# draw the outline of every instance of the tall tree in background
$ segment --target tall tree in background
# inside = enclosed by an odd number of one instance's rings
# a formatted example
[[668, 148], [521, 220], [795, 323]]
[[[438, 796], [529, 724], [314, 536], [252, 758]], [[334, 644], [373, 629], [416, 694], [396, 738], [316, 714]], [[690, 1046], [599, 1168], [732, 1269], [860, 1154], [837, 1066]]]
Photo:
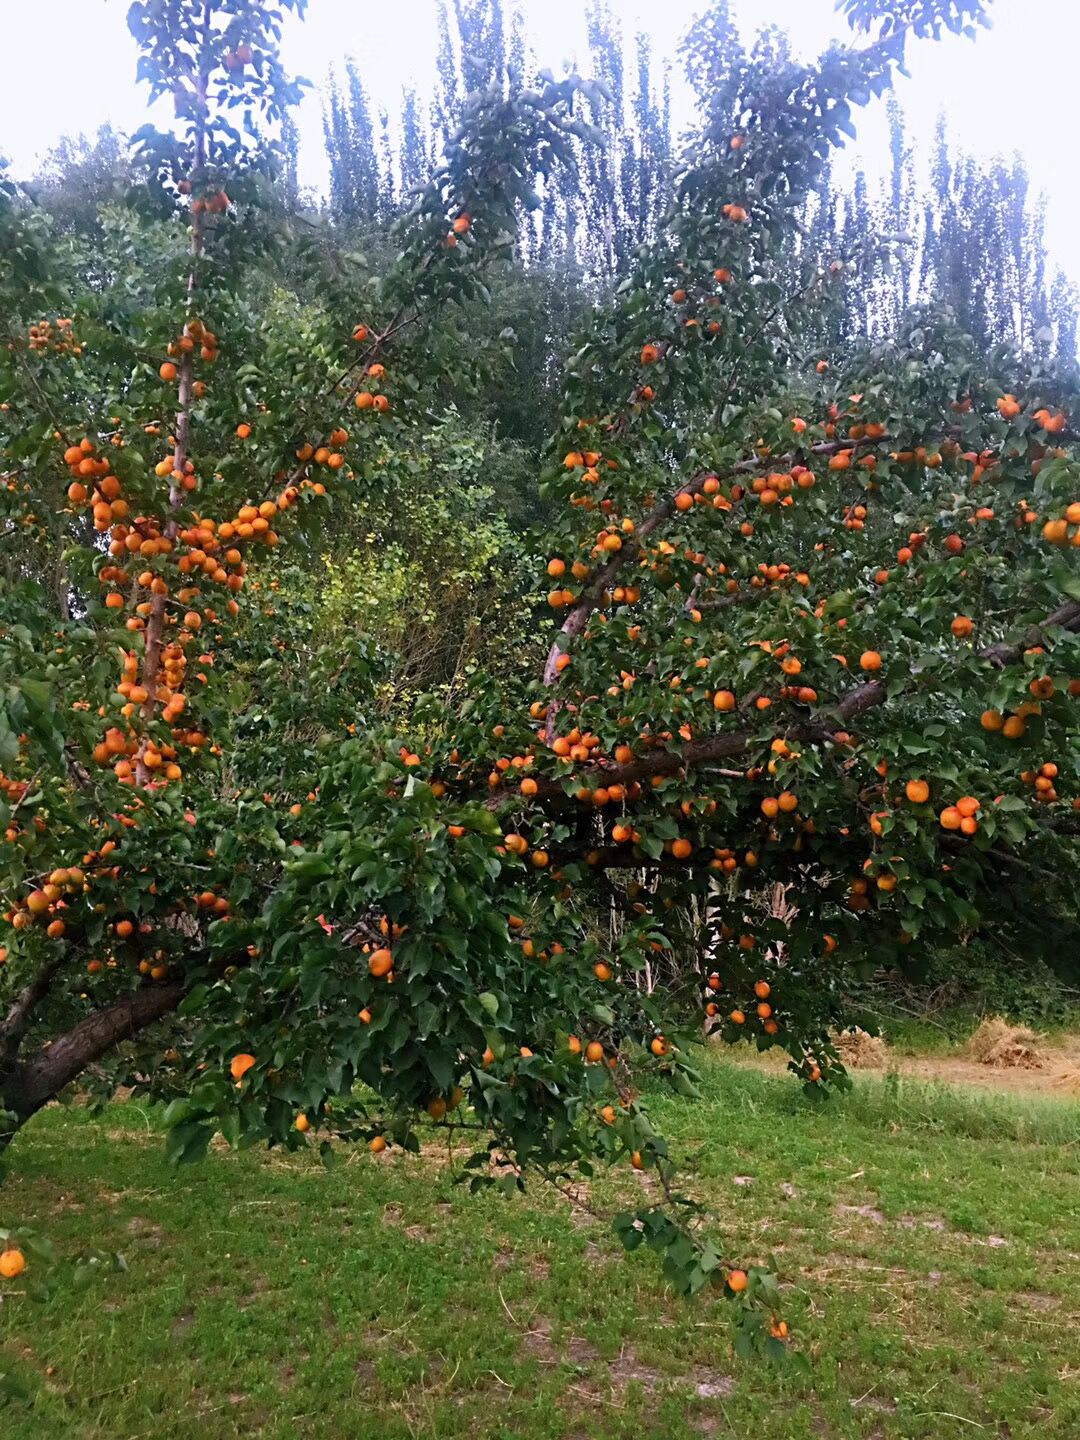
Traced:
[[569, 260], [577, 262], [587, 275], [606, 282], [625, 272], [636, 247], [654, 236], [672, 198], [673, 149], [671, 135], [669, 77], [665, 63], [654, 55], [648, 36], [638, 33], [630, 46], [605, 0], [598, 0], [587, 10], [590, 73], [599, 83], [587, 99], [588, 118], [604, 142], [582, 151], [585, 186], [561, 195]]
[[324, 115], [324, 135], [330, 163], [330, 205], [335, 217], [384, 222], [383, 203], [384, 185], [382, 181], [380, 159], [368, 97], [361, 78], [354, 64], [350, 61], [346, 67], [346, 88], [343, 92], [335, 86], [331, 87], [329, 104]]
[[838, 192], [817, 212], [838, 237], [841, 250], [851, 250], [871, 236], [896, 236], [899, 243], [877, 264], [874, 286], [850, 296], [843, 324], [849, 338], [875, 341], [895, 330], [910, 307], [947, 308], [984, 349], [1003, 343], [1025, 357], [1075, 364], [1079, 297], [1059, 268], [1047, 264], [1046, 196], [1034, 192], [1022, 157], [987, 161], [963, 153], [950, 138], [944, 116], [938, 118], [929, 175], [922, 182], [914, 166], [915, 147], [906, 131], [903, 111], [894, 100], [889, 108], [890, 160], [888, 174], [875, 178], [860, 169], [849, 190]]
[[[586, 13], [589, 53], [582, 67], [592, 80], [584, 83], [580, 111], [582, 138], [577, 157], [580, 179], [570, 170], [542, 176], [533, 219], [518, 239], [522, 258], [533, 267], [567, 266], [590, 282], [605, 282], [624, 272], [636, 245], [653, 235], [671, 199], [672, 147], [668, 70], [644, 35], [627, 38], [605, 0], [593, 0]], [[467, 95], [494, 87], [501, 90], [537, 67], [527, 39], [523, 11], [515, 0], [442, 0], [438, 10], [439, 42], [435, 96], [426, 108], [414, 91], [403, 91], [396, 112], [376, 115], [371, 96], [354, 61], [346, 63], [344, 86], [332, 89], [323, 122], [330, 168], [330, 207], [340, 221], [384, 224], [406, 207], [408, 194], [454, 135]]]
[[99, 207], [124, 199], [134, 180], [136, 172], [130, 157], [127, 137], [109, 125], [103, 125], [92, 135], [66, 136], [46, 154], [29, 188], [35, 199], [52, 217], [54, 224], [64, 233], [88, 232], [97, 229]]

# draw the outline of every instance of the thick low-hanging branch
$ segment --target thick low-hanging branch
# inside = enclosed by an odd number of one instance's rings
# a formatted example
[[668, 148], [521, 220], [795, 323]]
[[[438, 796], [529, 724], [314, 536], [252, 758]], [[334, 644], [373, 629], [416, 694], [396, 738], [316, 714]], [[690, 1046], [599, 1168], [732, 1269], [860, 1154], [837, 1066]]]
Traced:
[[[558, 660], [570, 641], [582, 633], [605, 593], [613, 583], [624, 566], [637, 560], [642, 552], [642, 541], [676, 513], [676, 499], [681, 494], [695, 495], [702, 492], [706, 480], [719, 478], [713, 470], [703, 470], [657, 505], [637, 529], [632, 541], [624, 545], [590, 580], [569, 610], [549, 651], [543, 673], [544, 686], [553, 686], [559, 678]], [[887, 442], [891, 437], [885, 436], [869, 441], [827, 441], [780, 456], [752, 457], [735, 462], [726, 473], [729, 477], [754, 472], [767, 467], [784, 469], [798, 463], [801, 454], [832, 455], [842, 450], [869, 450]]]
[[[656, 776], [671, 775], [716, 761], [742, 755], [756, 746], [763, 747], [780, 738], [811, 743], [831, 739], [836, 731], [888, 699], [887, 681], [875, 678], [852, 689], [833, 706], [822, 720], [796, 723], [784, 729], [758, 732], [746, 730], [710, 735], [667, 749], [650, 751], [625, 764], [608, 763], [588, 765], [574, 772], [579, 783], [591, 777], [601, 779], [604, 784], [627, 784]], [[1046, 643], [1048, 630], [1058, 629], [1080, 634], [1080, 601], [1067, 601], [1026, 631], [1019, 641], [1002, 641], [976, 652], [978, 657], [999, 668], [1018, 662], [1029, 648]], [[541, 799], [564, 795], [561, 779], [540, 779], [537, 796]]]
[[121, 1042], [134, 1036], [176, 1009], [188, 991], [182, 984], [148, 984], [113, 1005], [89, 1015], [51, 1043], [45, 1046], [29, 1061], [15, 1066], [4, 1084], [5, 1099], [23, 1121], [33, 1114], [90, 1066]]

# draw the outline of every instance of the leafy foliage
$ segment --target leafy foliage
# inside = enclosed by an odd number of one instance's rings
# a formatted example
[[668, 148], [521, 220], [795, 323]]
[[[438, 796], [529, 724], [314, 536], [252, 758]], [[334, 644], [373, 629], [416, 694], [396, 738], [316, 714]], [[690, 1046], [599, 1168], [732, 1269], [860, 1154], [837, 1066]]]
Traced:
[[[196, 1161], [214, 1136], [300, 1148], [314, 1129], [328, 1164], [337, 1141], [416, 1148], [416, 1115], [480, 1136], [469, 1183], [516, 1188], [534, 1171], [561, 1186], [622, 1160], [652, 1177], [656, 1201], [618, 1222], [625, 1243], [653, 1247], [685, 1294], [714, 1283], [735, 1302], [739, 1348], [782, 1349], [775, 1278], [722, 1254], [641, 1099], [648, 1081], [696, 1094], [690, 1050], [700, 1023], [786, 1050], [809, 1098], [846, 1081], [830, 1035], [855, 1020], [845, 997], [855, 979], [989, 925], [1005, 933], [1071, 927], [1080, 611], [1075, 394], [1000, 352], [985, 354], [936, 316], [918, 317], [887, 343], [831, 361], [805, 344], [844, 286], [866, 284], [862, 256], [799, 253], [784, 242], [857, 106], [886, 89], [905, 48], [899, 31], [861, 51], [834, 48], [809, 69], [783, 55], [733, 75], [675, 176], [671, 209], [618, 288], [594, 306], [566, 366], [531, 556], [547, 596], [518, 580], [520, 553], [503, 520], [507, 451], [460, 424], [453, 402], [482, 382], [499, 347], [475, 344], [469, 328], [543, 175], [579, 160], [578, 82], [491, 86], [474, 94], [433, 176], [396, 223], [397, 258], [376, 272], [277, 229], [254, 132], [259, 115], [277, 132], [297, 91], [276, 58], [279, 6], [168, 0], [131, 8], [152, 90], [181, 91], [176, 134], [140, 136], [155, 206], [110, 215], [101, 257], [124, 283], [96, 288], [19, 195], [9, 195], [3, 221], [17, 241], [5, 299], [21, 328], [0, 361], [8, 526], [58, 563], [52, 593], [16, 564], [3, 593], [3, 875], [11, 939], [3, 959], [0, 1088], [11, 1131], [94, 1064], [169, 1100], [170, 1158]], [[705, 916], [711, 940], [700, 971], [673, 964]], [[954, 14], [944, 0], [911, 19], [920, 30]], [[58, 287], [65, 314], [43, 323], [39, 305]], [[241, 109], [248, 138], [223, 117]]]

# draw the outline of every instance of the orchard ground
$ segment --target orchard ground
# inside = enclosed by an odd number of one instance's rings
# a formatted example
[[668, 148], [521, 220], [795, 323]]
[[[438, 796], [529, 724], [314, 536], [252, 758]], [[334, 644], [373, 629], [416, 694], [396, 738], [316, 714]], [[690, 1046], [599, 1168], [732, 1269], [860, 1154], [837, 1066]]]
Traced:
[[[100, 1273], [87, 1290], [38, 1304], [9, 1292], [0, 1308], [0, 1369], [26, 1393], [1, 1411], [4, 1440], [136, 1440], [136, 1436], [297, 1438], [500, 1437], [557, 1440], [725, 1435], [883, 1440], [1074, 1436], [1080, 1432], [1080, 1148], [1080, 1091], [1052, 1080], [1080, 1048], [1076, 1035], [1053, 1037], [1042, 1082], [984, 1069], [981, 1087], [939, 1084], [901, 1073], [857, 1077], [852, 1094], [811, 1106], [791, 1079], [713, 1050], [706, 1059], [700, 1103], [653, 1097], [654, 1109], [738, 1254], [774, 1259], [794, 1337], [790, 1362], [778, 1368], [733, 1359], [725, 1306], [708, 1298], [686, 1305], [670, 1292], [650, 1256], [625, 1256], [604, 1222], [556, 1191], [537, 1187], [524, 1197], [472, 1196], [455, 1183], [444, 1136], [431, 1131], [419, 1156], [350, 1154], [328, 1172], [316, 1156], [214, 1149], [204, 1164], [172, 1173], [153, 1116], [137, 1104], [116, 1104], [95, 1120], [86, 1109], [50, 1107], [22, 1133], [5, 1203], [47, 1230], [61, 1249], [122, 1250], [130, 1273]], [[895, 1069], [958, 1075], [976, 1068], [955, 1053], [927, 1054], [910, 1032], [894, 1045]], [[619, 1167], [577, 1198], [607, 1214], [654, 1181]], [[1018, 1082], [1047, 1093], [1015, 1093]]]

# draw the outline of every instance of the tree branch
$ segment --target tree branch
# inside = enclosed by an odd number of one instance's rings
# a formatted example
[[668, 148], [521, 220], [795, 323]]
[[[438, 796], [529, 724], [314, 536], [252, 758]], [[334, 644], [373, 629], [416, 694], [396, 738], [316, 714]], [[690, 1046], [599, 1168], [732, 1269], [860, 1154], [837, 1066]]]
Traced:
[[[779, 732], [740, 731], [710, 735], [684, 744], [675, 749], [647, 753], [624, 765], [592, 765], [577, 773], [582, 777], [593, 775], [605, 784], [618, 783], [624, 784], [658, 775], [670, 775], [717, 760], [742, 755], [754, 745], [764, 745], [779, 737], [811, 743], [831, 738], [835, 726], [817, 721], [793, 725]], [[1080, 602], [1068, 601], [1027, 631], [1019, 642], [1000, 642], [977, 652], [978, 656], [1000, 667], [1016, 662], [1032, 644], [1045, 641], [1045, 630], [1055, 626], [1074, 632], [1080, 631]], [[828, 712], [843, 726], [884, 702], [887, 696], [886, 681], [879, 679], [862, 683], [846, 694]], [[564, 795], [562, 778], [539, 780], [538, 799]]]
[[1018, 643], [1000, 642], [977, 653], [999, 669], [1014, 662], [1021, 657], [1025, 650], [1044, 645], [1046, 641], [1045, 630], [1056, 627], [1072, 632], [1080, 631], [1080, 601], [1068, 600], [1036, 624], [1029, 628]]
[[64, 956], [62, 950], [42, 966], [37, 975], [15, 996], [4, 1019], [0, 1024], [0, 1066], [8, 1065], [13, 1060], [19, 1045], [31, 1022], [35, 1010], [48, 993], [53, 979], [61, 967]]
[[[563, 642], [574, 639], [583, 631], [607, 588], [626, 564], [637, 560], [641, 553], [641, 542], [666, 519], [675, 513], [675, 499], [680, 494], [696, 495], [715, 472], [706, 470], [700, 472], [655, 507], [638, 529], [632, 542], [623, 546], [589, 581], [570, 610], [560, 627], [558, 636], [550, 648], [543, 672], [543, 684], [548, 687], [555, 685], [560, 673], [556, 664], [565, 647]], [[764, 468], [789, 468], [803, 452], [796, 450], [781, 456], [751, 457], [734, 463], [728, 471], [729, 475], [748, 473]], [[830, 455], [842, 450], [870, 449], [888, 442], [891, 437], [884, 436], [856, 442], [828, 441], [808, 447], [810, 454]], [[549, 743], [554, 731], [554, 721], [559, 709], [558, 702], [550, 702], [545, 734]]]
[[4, 1097], [23, 1121], [58, 1094], [88, 1066], [99, 1059], [118, 1043], [142, 1031], [178, 1007], [187, 992], [185, 986], [153, 984], [141, 987], [131, 995], [109, 1007], [91, 1014], [53, 1042], [40, 1050], [36, 1057], [17, 1070], [9, 1093]]

